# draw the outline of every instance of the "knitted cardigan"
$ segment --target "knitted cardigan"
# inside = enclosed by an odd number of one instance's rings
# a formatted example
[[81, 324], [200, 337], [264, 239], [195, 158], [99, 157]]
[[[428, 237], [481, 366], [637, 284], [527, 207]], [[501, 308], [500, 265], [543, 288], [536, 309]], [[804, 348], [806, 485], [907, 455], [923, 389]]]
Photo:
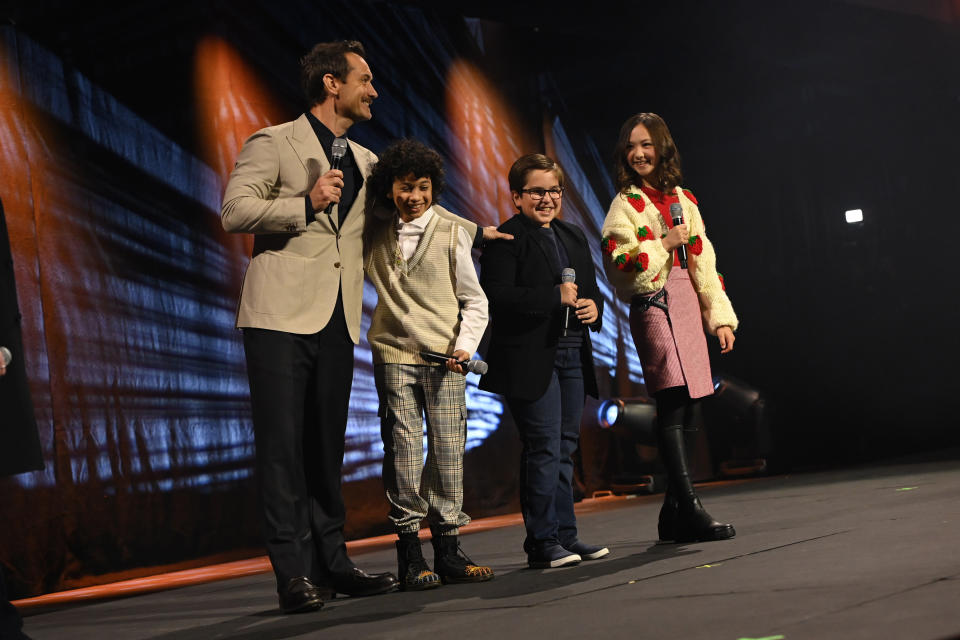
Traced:
[[[611, 204], [602, 228], [602, 246], [605, 270], [620, 299], [629, 303], [633, 295], [648, 295], [662, 289], [673, 266], [673, 253], [664, 249], [660, 239], [670, 230], [659, 211], [646, 194], [633, 186], [627, 192], [618, 194]], [[738, 320], [725, 290], [722, 278], [716, 271], [716, 254], [705, 233], [704, 224], [692, 193], [675, 187], [690, 234], [688, 250], [688, 269], [691, 281], [698, 295], [704, 328], [714, 336], [719, 327], [728, 326], [735, 331], [738, 325]]]

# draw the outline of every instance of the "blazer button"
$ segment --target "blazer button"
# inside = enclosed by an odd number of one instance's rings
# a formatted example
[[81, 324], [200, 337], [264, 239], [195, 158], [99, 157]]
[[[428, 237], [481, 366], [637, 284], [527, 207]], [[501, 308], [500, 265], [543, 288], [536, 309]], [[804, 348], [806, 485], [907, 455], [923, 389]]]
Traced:
[[341, 263], [340, 262], [336, 262], [334, 265], [334, 267], [339, 269], [341, 267]]

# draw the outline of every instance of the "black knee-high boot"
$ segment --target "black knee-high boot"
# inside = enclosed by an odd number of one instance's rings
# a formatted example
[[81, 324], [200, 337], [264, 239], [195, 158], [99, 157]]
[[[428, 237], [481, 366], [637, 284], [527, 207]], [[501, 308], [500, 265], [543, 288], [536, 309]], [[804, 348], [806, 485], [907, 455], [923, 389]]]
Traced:
[[[676, 526], [679, 507], [674, 486], [670, 479], [670, 475], [668, 473], [664, 496], [664, 500], [658, 518], [658, 534], [660, 541], [667, 542], [673, 542], [676, 538]], [[656, 431], [657, 444], [662, 459], [665, 446], [662, 436], [662, 430], [658, 427]]]
[[667, 540], [670, 533], [669, 526], [672, 518], [670, 500], [675, 500], [677, 505], [673, 525], [673, 539], [677, 542], [711, 541], [733, 538], [735, 533], [733, 525], [717, 522], [705, 511], [693, 487], [687, 464], [684, 442], [684, 431], [682, 425], [668, 425], [659, 427], [660, 454], [668, 475], [668, 490], [658, 527], [661, 539]]

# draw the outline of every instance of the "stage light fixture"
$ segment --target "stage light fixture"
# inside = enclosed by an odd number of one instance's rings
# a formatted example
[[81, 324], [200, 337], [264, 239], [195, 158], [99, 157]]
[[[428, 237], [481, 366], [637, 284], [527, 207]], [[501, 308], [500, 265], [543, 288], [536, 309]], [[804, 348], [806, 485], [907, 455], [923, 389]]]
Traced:
[[598, 409], [598, 419], [601, 427], [607, 429], [615, 429], [629, 435], [640, 444], [656, 446], [655, 426], [656, 422], [656, 407], [652, 400], [645, 398], [612, 398], [603, 402]]
[[744, 440], [748, 445], [736, 448], [755, 451], [756, 457], [735, 456], [723, 460], [719, 466], [720, 474], [727, 477], [749, 476], [765, 473], [768, 468], [768, 458], [773, 448], [771, 427], [765, 399], [759, 390], [740, 380], [727, 376], [715, 375], [714, 380], [715, 392], [708, 402], [713, 415], [707, 424], [714, 426], [717, 434], [724, 440], [733, 439], [729, 444], [733, 445], [736, 439]]
[[603, 402], [598, 409], [598, 421], [600, 426], [611, 433], [616, 464], [616, 469], [611, 478], [610, 491], [616, 495], [639, 494], [649, 494], [657, 490], [657, 484], [649, 461], [645, 462], [640, 454], [641, 446], [656, 447], [655, 425], [656, 421], [656, 408], [654, 403], [646, 398], [612, 398]]
[[845, 211], [845, 219], [848, 224], [863, 223], [863, 211], [860, 209], [853, 209]]

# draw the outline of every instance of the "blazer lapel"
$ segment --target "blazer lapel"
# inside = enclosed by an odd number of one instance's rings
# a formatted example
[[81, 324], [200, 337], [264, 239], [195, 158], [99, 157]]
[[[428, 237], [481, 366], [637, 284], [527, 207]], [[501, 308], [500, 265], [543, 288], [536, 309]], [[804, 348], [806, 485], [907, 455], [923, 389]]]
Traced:
[[345, 229], [358, 225], [362, 226], [364, 218], [363, 212], [365, 207], [367, 180], [372, 162], [371, 153], [358, 145], [348, 138], [348, 144], [350, 148], [355, 162], [360, 172], [363, 181], [350, 211], [346, 217], [343, 224]]
[[291, 145], [308, 174], [308, 184], [312, 187], [316, 180], [330, 169], [329, 161], [306, 115], [302, 114], [293, 124], [292, 132], [288, 139]]
[[[305, 113], [293, 122], [292, 132], [288, 138], [290, 144], [303, 166], [307, 174], [307, 182], [308, 188], [312, 188], [318, 178], [330, 169], [330, 165], [322, 146]], [[335, 221], [336, 207], [334, 207], [332, 214], [323, 216], [332, 229], [336, 232], [336, 225]]]
[[556, 258], [551, 258], [550, 252], [556, 253], [554, 247], [550, 246], [544, 234], [539, 231], [539, 225], [527, 218], [521, 212], [516, 215], [525, 232], [526, 242], [535, 246], [540, 251], [547, 266], [547, 271], [552, 271], [552, 265], [556, 262]]
[[552, 226], [558, 240], [563, 246], [571, 263], [570, 265], [562, 265], [561, 268], [567, 266], [577, 268], [578, 274], [581, 266], [579, 263], [580, 249], [571, 231], [565, 227], [563, 223], [557, 224], [558, 221], [553, 221]]

